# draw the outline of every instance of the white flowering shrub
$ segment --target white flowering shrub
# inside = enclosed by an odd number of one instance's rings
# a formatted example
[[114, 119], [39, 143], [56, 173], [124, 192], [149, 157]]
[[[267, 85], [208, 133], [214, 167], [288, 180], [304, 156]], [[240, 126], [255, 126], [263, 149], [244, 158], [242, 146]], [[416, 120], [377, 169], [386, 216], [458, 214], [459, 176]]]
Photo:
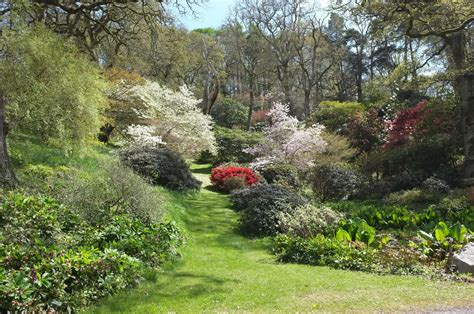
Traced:
[[216, 152], [215, 138], [212, 129], [212, 118], [202, 113], [198, 106], [199, 102], [185, 86], [177, 92], [162, 86], [155, 82], [147, 81], [143, 85], [125, 86], [120, 90], [115, 90], [111, 96], [115, 102], [127, 103], [136, 116], [136, 121], [128, 125], [125, 132], [136, 144], [153, 145], [165, 145], [170, 149], [185, 156], [193, 156], [203, 151]]
[[302, 127], [297, 119], [289, 115], [289, 107], [280, 103], [275, 103], [273, 107], [268, 114], [271, 120], [271, 126], [264, 129], [264, 134], [265, 140], [260, 144], [246, 150], [245, 151], [258, 157], [252, 166], [257, 169], [265, 165], [275, 163], [280, 163], [293, 165], [299, 169], [304, 169], [311, 165], [318, 154], [325, 151], [327, 144], [321, 136], [324, 126], [316, 124], [306, 128]]
[[344, 215], [325, 206], [316, 206], [311, 204], [307, 204], [297, 208], [295, 211], [289, 213], [285, 212], [280, 213], [279, 220], [279, 228], [285, 233], [306, 238], [312, 238], [319, 234], [330, 234], [336, 230], [340, 221]]
[[139, 125], [129, 125], [126, 132], [132, 139], [136, 143], [140, 143], [146, 145], [162, 145], [166, 144], [159, 135], [153, 135], [155, 132], [155, 128], [151, 126]]

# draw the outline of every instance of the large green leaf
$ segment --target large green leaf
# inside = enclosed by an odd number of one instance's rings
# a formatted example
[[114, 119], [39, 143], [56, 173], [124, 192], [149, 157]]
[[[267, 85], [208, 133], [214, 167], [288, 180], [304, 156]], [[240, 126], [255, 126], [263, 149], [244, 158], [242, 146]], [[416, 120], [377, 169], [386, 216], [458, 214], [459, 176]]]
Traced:
[[374, 242], [375, 238], [375, 228], [372, 227], [364, 220], [360, 221], [359, 222], [358, 227], [356, 235], [356, 240], [362, 241], [368, 245], [369, 245]]
[[439, 222], [436, 226], [434, 230], [434, 236], [437, 242], [442, 242], [446, 239], [445, 238], [449, 236], [450, 232], [450, 231], [447, 225], [443, 222]]
[[345, 229], [341, 228], [339, 228], [336, 234], [336, 239], [339, 241], [351, 241], [352, 239], [350, 235]]
[[466, 238], [466, 234], [468, 233], [468, 229], [463, 225], [458, 222], [453, 226], [452, 227], [450, 231], [450, 235], [453, 239], [455, 241], [459, 243], [463, 243], [464, 242]]

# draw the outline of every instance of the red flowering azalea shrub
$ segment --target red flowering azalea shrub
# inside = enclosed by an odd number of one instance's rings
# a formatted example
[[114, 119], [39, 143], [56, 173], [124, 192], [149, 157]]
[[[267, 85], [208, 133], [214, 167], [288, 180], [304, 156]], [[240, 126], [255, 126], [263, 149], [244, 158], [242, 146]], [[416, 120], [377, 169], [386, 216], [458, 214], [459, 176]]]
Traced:
[[236, 166], [220, 166], [212, 169], [211, 176], [211, 182], [217, 189], [228, 192], [233, 189], [241, 187], [241, 188], [254, 185], [260, 181], [259, 175], [254, 171], [249, 168]]
[[382, 147], [388, 149], [400, 146], [406, 143], [415, 132], [419, 131], [419, 127], [422, 123], [428, 111], [426, 110], [427, 102], [425, 101], [420, 101], [415, 107], [403, 110], [397, 112], [396, 116], [394, 120], [388, 122], [388, 136], [386, 144]]

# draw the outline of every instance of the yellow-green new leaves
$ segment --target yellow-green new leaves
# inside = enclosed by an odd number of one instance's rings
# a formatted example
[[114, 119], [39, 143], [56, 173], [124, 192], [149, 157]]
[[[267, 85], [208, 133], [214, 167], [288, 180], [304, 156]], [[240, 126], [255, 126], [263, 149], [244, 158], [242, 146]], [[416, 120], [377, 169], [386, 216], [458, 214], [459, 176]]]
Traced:
[[92, 137], [97, 134], [100, 121], [100, 114], [105, 103], [103, 93], [105, 84], [101, 77], [97, 66], [92, 63], [84, 56], [78, 52], [74, 45], [55, 35], [42, 26], [36, 26], [31, 28], [23, 28], [13, 31], [5, 32], [0, 39], [1, 52], [0, 67], [1, 92], [6, 96], [7, 104], [7, 118], [12, 129], [41, 136], [44, 141], [58, 141], [67, 150], [80, 147], [88, 137]]

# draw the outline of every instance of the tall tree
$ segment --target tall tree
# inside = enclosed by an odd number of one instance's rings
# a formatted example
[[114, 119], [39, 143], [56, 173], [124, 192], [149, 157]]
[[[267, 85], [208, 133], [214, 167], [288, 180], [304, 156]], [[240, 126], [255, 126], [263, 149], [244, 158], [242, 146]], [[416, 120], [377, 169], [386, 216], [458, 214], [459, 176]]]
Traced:
[[308, 12], [307, 0], [293, 0], [289, 1], [283, 0], [242, 0], [238, 6], [238, 10], [254, 25], [271, 47], [276, 63], [276, 73], [285, 97], [285, 102], [289, 104], [291, 112], [295, 113], [295, 105], [291, 98], [291, 92], [293, 85], [295, 62], [295, 51], [292, 43], [296, 26]]
[[64, 148], [68, 151], [74, 150], [89, 137], [95, 137], [98, 131], [101, 110], [105, 102], [103, 95], [104, 84], [95, 65], [90, 62], [86, 57], [78, 52], [75, 46], [63, 40], [41, 25], [33, 28], [23, 28], [4, 32], [0, 39], [0, 49], [2, 53], [0, 61], [0, 135], [0, 184], [5, 185], [15, 185], [15, 180], [8, 156], [8, 152], [6, 144], [8, 131], [12, 129], [23, 132], [38, 135], [45, 141], [52, 139], [59, 140]]
[[304, 114], [307, 118], [311, 112], [311, 94], [315, 88], [318, 96], [321, 94], [320, 87], [320, 83], [334, 65], [335, 59], [331, 57], [334, 52], [333, 47], [326, 36], [322, 31], [323, 19], [316, 16], [316, 14], [306, 15], [306, 17], [296, 25], [293, 43], [300, 69], [301, 82], [301, 86], [304, 93], [304, 103], [303, 101]]
[[262, 69], [261, 65], [265, 57], [265, 53], [268, 53], [264, 41], [255, 26], [243, 15], [238, 11], [236, 11], [234, 16], [230, 18], [229, 24], [226, 29], [229, 36], [229, 42], [235, 52], [235, 56], [240, 67], [244, 69], [249, 96], [249, 104], [246, 128], [250, 131], [252, 114], [254, 110], [255, 100], [256, 84], [259, 76], [262, 75]]
[[452, 1], [443, 0], [431, 1], [369, 1], [365, 0], [356, 6], [356, 13], [360, 13], [370, 18], [374, 17], [378, 20], [377, 27], [382, 30], [398, 28], [402, 29], [405, 35], [411, 38], [438, 38], [444, 42], [439, 51], [438, 49], [433, 53], [438, 54], [444, 49], [448, 59], [450, 74], [453, 78], [453, 86], [459, 98], [462, 115], [462, 125], [464, 141], [464, 183], [474, 201], [474, 81], [473, 54], [474, 8], [470, 0]]
[[160, 0], [145, 0], [141, 1], [135, 0], [126, 1], [104, 0], [79, 1], [29, 0], [25, 1], [15, 0], [0, 0], [0, 13], [5, 21], [13, 17], [21, 16], [23, 20], [30, 24], [37, 23], [43, 23], [56, 32], [60, 34], [73, 37], [80, 49], [88, 53], [93, 60], [99, 61], [101, 57], [100, 50], [100, 45], [106, 41], [117, 51], [122, 47], [127, 45], [129, 41], [141, 33], [145, 27], [170, 22], [171, 16], [166, 8], [167, 4], [174, 4], [178, 9], [191, 8], [201, 0], [176, 0], [172, 1]]

